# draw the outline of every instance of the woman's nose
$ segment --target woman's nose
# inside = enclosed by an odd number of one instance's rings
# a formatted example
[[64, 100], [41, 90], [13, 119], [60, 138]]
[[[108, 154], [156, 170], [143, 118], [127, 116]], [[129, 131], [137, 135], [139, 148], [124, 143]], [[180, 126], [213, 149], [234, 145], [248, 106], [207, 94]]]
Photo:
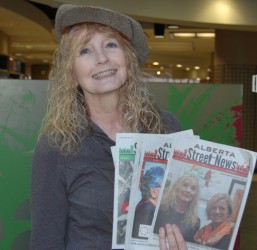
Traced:
[[101, 64], [107, 62], [108, 60], [107, 54], [106, 53], [104, 49], [100, 48], [101, 49], [98, 49], [95, 51], [96, 61], [97, 64]]
[[218, 213], [216, 214], [220, 213], [220, 209], [219, 208], [215, 208], [215, 213]]

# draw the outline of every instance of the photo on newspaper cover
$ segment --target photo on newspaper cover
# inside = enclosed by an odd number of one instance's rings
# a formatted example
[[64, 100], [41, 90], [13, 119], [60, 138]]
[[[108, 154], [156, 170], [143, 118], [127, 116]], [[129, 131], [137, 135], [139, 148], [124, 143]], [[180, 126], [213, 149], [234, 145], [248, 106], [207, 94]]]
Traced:
[[149, 227], [152, 223], [152, 221], [156, 204], [159, 194], [161, 186], [165, 171], [166, 163], [158, 162], [145, 161], [142, 170], [140, 178], [138, 190], [136, 198], [136, 202], [137, 204], [135, 210], [133, 227], [132, 232], [132, 238], [141, 238], [147, 239], [149, 232]]
[[118, 217], [117, 226], [117, 244], [124, 244], [125, 242], [125, 237], [127, 221], [127, 217], [128, 209], [131, 184], [133, 169], [133, 163], [130, 161], [120, 161], [119, 168], [120, 166], [120, 173], [119, 186], [119, 190], [120, 192], [118, 198], [118, 204], [117, 209], [118, 207], [118, 211], [117, 219]]
[[168, 223], [177, 225], [187, 243], [188, 249], [233, 249], [235, 239], [241, 219], [246, 200], [249, 190], [254, 162], [252, 155], [244, 150], [202, 140], [195, 140], [190, 138], [182, 143], [174, 150], [173, 159], [170, 163], [169, 170], [165, 179], [165, 185], [161, 191], [161, 198], [157, 206], [153, 221], [153, 226], [149, 238], [150, 242], [157, 244], [159, 228], [164, 226]]

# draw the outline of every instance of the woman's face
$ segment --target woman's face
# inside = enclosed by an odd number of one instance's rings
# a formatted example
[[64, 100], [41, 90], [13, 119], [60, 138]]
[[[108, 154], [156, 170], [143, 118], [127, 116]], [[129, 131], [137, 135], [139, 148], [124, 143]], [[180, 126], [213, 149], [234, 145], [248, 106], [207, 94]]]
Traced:
[[227, 202], [225, 199], [221, 199], [214, 203], [210, 210], [210, 218], [214, 224], [218, 225], [225, 221], [230, 215], [230, 214]]
[[184, 179], [180, 186], [178, 190], [177, 197], [178, 200], [182, 201], [191, 202], [196, 194], [198, 190], [198, 185], [197, 181], [193, 178], [191, 177], [187, 177], [189, 178]]
[[89, 41], [89, 42], [83, 45], [78, 49], [73, 68], [74, 75], [78, 83], [82, 89], [85, 95], [95, 96], [96, 95], [101, 95], [112, 92], [117, 91], [125, 83], [127, 76], [127, 65], [125, 55], [116, 38], [115, 38], [109, 33], [102, 33], [96, 32]]

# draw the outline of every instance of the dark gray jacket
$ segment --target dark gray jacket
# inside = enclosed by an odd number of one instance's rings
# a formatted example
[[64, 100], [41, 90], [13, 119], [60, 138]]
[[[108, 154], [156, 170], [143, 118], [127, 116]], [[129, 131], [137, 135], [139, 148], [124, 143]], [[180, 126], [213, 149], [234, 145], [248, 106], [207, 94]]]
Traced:
[[[92, 135], [84, 139], [82, 148], [79, 153], [74, 156], [63, 156], [55, 149], [50, 146], [46, 137], [43, 137], [38, 143], [35, 150], [32, 167], [31, 186], [31, 214], [32, 220], [31, 243], [31, 250], [106, 250], [111, 249], [112, 233], [113, 204], [114, 184], [114, 166], [110, 147], [115, 145], [115, 142], [110, 139], [100, 128], [93, 124], [92, 129]], [[172, 114], [164, 112], [162, 117], [169, 128], [169, 132], [180, 131], [180, 125]]]

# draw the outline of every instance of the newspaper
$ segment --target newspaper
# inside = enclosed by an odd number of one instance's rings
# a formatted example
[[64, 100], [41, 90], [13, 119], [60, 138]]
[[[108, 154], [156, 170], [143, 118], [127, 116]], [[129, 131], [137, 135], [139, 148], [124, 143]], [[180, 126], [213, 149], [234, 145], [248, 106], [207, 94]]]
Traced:
[[132, 133], [118, 133], [116, 136], [116, 146], [112, 148], [112, 152], [114, 161], [115, 169], [115, 179], [114, 200], [113, 223], [112, 245], [112, 249], [119, 249], [124, 248], [127, 222], [127, 217], [129, 201], [134, 162], [137, 148], [141, 142], [141, 138], [144, 134]]
[[[232, 250], [234, 245], [249, 191], [254, 171], [254, 167], [256, 162], [257, 153], [240, 148], [225, 145], [204, 140], [190, 134], [180, 132], [170, 135], [123, 134], [118, 135], [116, 141], [116, 147], [112, 150], [115, 166], [115, 187], [113, 237], [113, 249], [140, 250], [155, 250], [159, 249], [159, 240], [158, 233], [159, 227], [166, 223], [173, 223], [179, 226], [187, 244], [189, 250], [194, 249], [225, 249]], [[202, 241], [201, 235], [199, 229], [210, 227], [212, 221], [206, 217], [207, 205], [211, 198], [218, 195], [224, 195], [228, 196], [232, 203], [233, 211], [227, 224], [231, 226], [231, 233], [227, 238], [227, 246], [208, 246], [208, 241]], [[142, 202], [141, 190], [144, 176], [148, 170], [154, 167], [153, 163], [164, 169], [164, 175], [162, 176], [158, 199], [154, 208], [151, 223], [138, 225], [136, 217], [136, 210], [141, 204], [148, 206], [147, 202]], [[167, 197], [174, 197], [171, 190], [175, 190], [175, 183], [187, 176], [196, 181], [190, 184], [191, 189], [197, 190], [197, 199], [194, 199], [194, 206], [189, 209], [190, 226], [180, 225], [181, 221], [186, 221], [182, 206], [178, 211], [173, 207], [172, 213], [164, 213], [167, 202]], [[122, 230], [122, 241], [119, 241], [120, 220], [124, 222]], [[147, 217], [149, 212], [141, 212], [140, 217]], [[184, 194], [184, 199], [193, 200], [193, 198], [187, 197]], [[138, 228], [135, 235], [133, 231], [134, 227]], [[118, 213], [121, 206], [124, 213]], [[215, 232], [214, 238], [221, 235]], [[121, 178], [121, 182], [117, 181]], [[129, 156], [133, 155], [132, 159]], [[174, 216], [176, 219], [174, 223]]]
[[[135, 250], [156, 248], [156, 245], [149, 244], [148, 237], [150, 230], [156, 203], [158, 199], [163, 178], [165, 174], [168, 161], [173, 154], [173, 147], [172, 145], [175, 138], [183, 134], [193, 135], [192, 130], [165, 135], [144, 135], [141, 147], [137, 150], [134, 165], [134, 169], [132, 181], [131, 192], [129, 203], [128, 218], [129, 223], [127, 224], [125, 242], [125, 249], [137, 249]], [[149, 190], [149, 186], [151, 186], [151, 193]]]
[[[175, 147], [171, 161], [169, 161], [168, 170], [166, 173], [160, 193], [160, 198], [156, 207], [150, 234], [148, 238], [149, 245], [158, 245], [159, 240], [158, 235], [158, 229], [167, 223], [176, 224], [178, 225], [186, 241], [188, 249], [225, 249], [232, 250], [235, 242], [236, 237], [246, 202], [253, 175], [256, 158], [256, 153], [239, 148], [225, 145], [185, 136], [182, 136], [174, 142]], [[224, 194], [229, 196], [232, 202], [233, 209], [230, 216], [229, 222], [224, 222], [216, 231], [210, 232], [210, 226], [214, 225], [218, 218], [211, 214], [212, 209], [220, 209], [217, 204], [206, 206], [212, 197], [224, 196]], [[223, 246], [213, 245], [212, 247], [208, 246], [210, 240], [219, 239], [226, 228], [233, 232], [227, 235], [227, 242]], [[190, 187], [188, 193], [180, 191], [179, 186], [182, 182], [183, 178], [184, 187]], [[198, 230], [205, 226], [206, 229], [202, 235]], [[189, 208], [184, 204], [190, 204]], [[206, 211], [209, 216], [209, 218], [206, 217]]]
[[[133, 175], [134, 163], [136, 156], [136, 152], [141, 150], [141, 145], [143, 141], [147, 141], [151, 137], [155, 137], [160, 135], [151, 134], [135, 133], [117, 133], [116, 138], [116, 146], [111, 148], [115, 167], [115, 177], [114, 200], [113, 223], [112, 245], [112, 249], [121, 249], [125, 247], [125, 239], [127, 227], [127, 221], [130, 195], [131, 191], [131, 184]], [[178, 133], [181, 134], [193, 135], [193, 130], [189, 129]], [[168, 133], [167, 135], [161, 135], [161, 136], [170, 137]]]

